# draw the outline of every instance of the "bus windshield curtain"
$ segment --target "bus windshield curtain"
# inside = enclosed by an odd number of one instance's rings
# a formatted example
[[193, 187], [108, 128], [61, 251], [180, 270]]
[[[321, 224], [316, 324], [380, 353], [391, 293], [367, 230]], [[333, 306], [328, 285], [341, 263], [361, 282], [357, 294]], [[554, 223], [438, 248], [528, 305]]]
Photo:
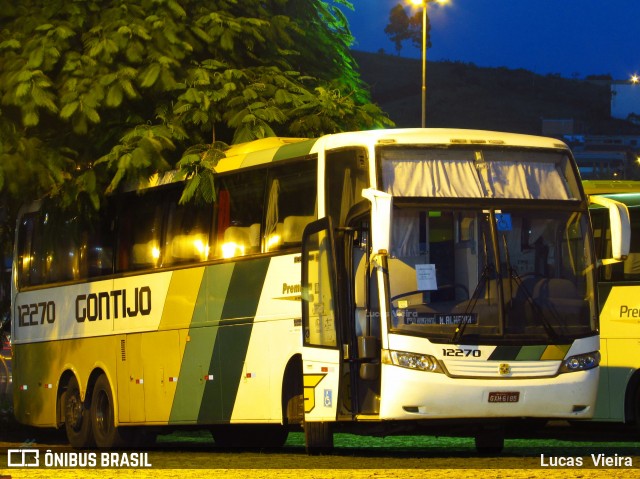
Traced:
[[487, 162], [488, 182], [487, 186], [488, 196], [500, 198], [565, 200], [569, 198], [566, 185], [554, 163], [528, 163], [505, 161], [498, 162]]
[[560, 170], [560, 166], [554, 161], [561, 157], [556, 154], [542, 160], [538, 155], [533, 155], [534, 161], [527, 161], [525, 154], [519, 154], [523, 161], [511, 161], [512, 152], [492, 152], [490, 161], [486, 160], [481, 152], [474, 152], [470, 150], [438, 150], [402, 149], [383, 152], [382, 174], [385, 191], [395, 196], [407, 197], [496, 198], [564, 200], [570, 197], [567, 182]]
[[414, 159], [390, 159], [383, 162], [383, 176], [385, 180], [386, 192], [394, 196], [421, 197], [483, 197], [482, 191], [479, 179], [472, 161], [462, 160], [422, 160], [414, 155]]

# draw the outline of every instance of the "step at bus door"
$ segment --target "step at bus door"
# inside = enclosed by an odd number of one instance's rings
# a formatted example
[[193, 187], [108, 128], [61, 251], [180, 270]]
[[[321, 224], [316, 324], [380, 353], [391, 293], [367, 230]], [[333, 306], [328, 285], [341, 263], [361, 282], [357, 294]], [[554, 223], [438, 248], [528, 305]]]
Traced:
[[338, 304], [334, 237], [330, 218], [323, 218], [307, 226], [303, 235], [302, 258], [302, 321], [303, 347], [303, 375], [305, 422], [319, 423], [336, 421], [339, 399], [338, 395], [341, 370], [341, 333], [337, 316], [339, 309]]

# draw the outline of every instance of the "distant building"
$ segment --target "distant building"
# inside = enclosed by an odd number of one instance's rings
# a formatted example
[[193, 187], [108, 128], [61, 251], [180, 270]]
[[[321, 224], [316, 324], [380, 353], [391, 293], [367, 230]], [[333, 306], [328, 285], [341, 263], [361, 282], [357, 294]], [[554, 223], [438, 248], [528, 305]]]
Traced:
[[573, 147], [574, 154], [583, 179], [637, 179], [639, 174], [638, 167], [638, 158], [640, 143], [640, 135], [585, 135], [583, 143]]
[[611, 114], [612, 118], [621, 119], [634, 121], [634, 115], [636, 124], [640, 118], [640, 84], [634, 83], [630, 81], [612, 81], [611, 86], [612, 95], [611, 102]]
[[574, 128], [574, 119], [546, 119], [542, 118], [542, 135], [550, 137], [561, 138], [567, 135], [572, 135], [575, 133]]
[[582, 179], [627, 179], [626, 171], [629, 163], [627, 153], [619, 151], [593, 151], [581, 150], [583, 151], [574, 150], [574, 154]]

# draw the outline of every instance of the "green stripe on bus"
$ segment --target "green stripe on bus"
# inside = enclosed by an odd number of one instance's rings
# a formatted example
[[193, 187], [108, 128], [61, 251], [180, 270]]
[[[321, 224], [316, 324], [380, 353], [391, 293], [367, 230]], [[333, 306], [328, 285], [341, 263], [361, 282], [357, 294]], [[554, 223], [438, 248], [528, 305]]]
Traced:
[[[184, 352], [177, 386], [169, 421], [173, 423], [180, 422], [193, 422], [197, 420], [205, 389], [205, 384], [210, 381], [208, 377], [219, 378], [219, 371], [210, 371], [211, 360], [218, 330], [218, 326], [233, 273], [235, 264], [230, 262], [206, 267], [200, 286]], [[221, 402], [219, 398], [215, 403], [210, 405], [210, 417], [218, 421], [222, 418]]]
[[533, 346], [523, 346], [515, 359], [517, 361], [532, 361], [539, 360], [546, 349], [546, 345], [537, 345]]
[[[209, 370], [214, 346], [218, 332], [218, 327], [198, 327], [189, 331], [189, 336], [186, 344], [173, 403], [168, 423], [192, 423], [196, 421], [198, 413], [201, 407], [206, 385], [211, 374], [214, 380], [219, 371], [212, 372]], [[209, 419], [216, 420], [222, 420], [221, 402], [219, 398], [209, 405]]]
[[221, 319], [253, 318], [256, 312], [270, 260], [269, 258], [262, 258], [257, 260], [241, 261], [236, 264], [230, 282], [226, 298], [222, 312]]
[[308, 155], [316, 141], [316, 139], [311, 139], [311, 140], [287, 144], [278, 149], [272, 161], [278, 161], [291, 158], [303, 156]]
[[[213, 371], [214, 379], [206, 382], [198, 416], [198, 423], [204, 423], [219, 420], [217, 404], [221, 408], [223, 421], [230, 421], [241, 378], [255, 316], [270, 262], [269, 257], [256, 260], [241, 261], [236, 264], [230, 280], [227, 296], [222, 312], [221, 321], [210, 362], [209, 370]], [[224, 319], [237, 320], [243, 318], [251, 322], [244, 324], [224, 325]], [[221, 367], [221, 361], [224, 361], [224, 367]]]
[[206, 287], [200, 291], [197, 302], [191, 326], [216, 324], [220, 321], [225, 303], [229, 294], [229, 289], [236, 264], [230, 262], [211, 266], [206, 269], [203, 283]]
[[563, 360], [572, 344], [565, 344], [563, 345], [541, 345], [519, 346], [497, 346], [493, 353], [489, 356], [488, 360], [505, 361], [526, 361], [549, 360]]
[[497, 346], [493, 352], [487, 360], [515, 360], [520, 352], [521, 346]]

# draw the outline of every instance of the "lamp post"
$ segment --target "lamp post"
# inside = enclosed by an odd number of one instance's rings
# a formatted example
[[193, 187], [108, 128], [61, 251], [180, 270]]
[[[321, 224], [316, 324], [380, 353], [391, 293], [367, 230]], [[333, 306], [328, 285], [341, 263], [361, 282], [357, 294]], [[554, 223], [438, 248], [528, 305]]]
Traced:
[[411, 0], [411, 3], [418, 6], [422, 6], [422, 105], [421, 124], [422, 128], [426, 128], [426, 70], [427, 62], [426, 64], [427, 50], [427, 9], [428, 3], [436, 1], [442, 4], [446, 3], [449, 0]]

